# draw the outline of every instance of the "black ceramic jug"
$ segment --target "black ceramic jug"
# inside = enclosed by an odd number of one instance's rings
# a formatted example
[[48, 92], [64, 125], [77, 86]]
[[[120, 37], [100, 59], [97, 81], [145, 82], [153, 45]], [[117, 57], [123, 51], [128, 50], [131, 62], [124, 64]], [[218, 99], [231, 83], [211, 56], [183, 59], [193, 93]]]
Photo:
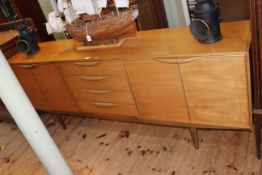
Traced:
[[19, 37], [16, 44], [17, 45], [17, 49], [22, 52], [27, 53], [25, 54], [31, 55], [35, 53], [40, 49], [38, 45], [36, 36], [35, 29], [33, 28], [28, 27], [28, 22], [26, 19], [24, 22], [17, 25], [16, 27], [19, 33]]
[[193, 18], [192, 16], [190, 27], [191, 32], [193, 35], [199, 42], [207, 44], [213, 43], [218, 41], [222, 39], [222, 37], [220, 27], [220, 12], [218, 4], [216, 3], [212, 0], [196, 0], [197, 2], [196, 9], [195, 7]]

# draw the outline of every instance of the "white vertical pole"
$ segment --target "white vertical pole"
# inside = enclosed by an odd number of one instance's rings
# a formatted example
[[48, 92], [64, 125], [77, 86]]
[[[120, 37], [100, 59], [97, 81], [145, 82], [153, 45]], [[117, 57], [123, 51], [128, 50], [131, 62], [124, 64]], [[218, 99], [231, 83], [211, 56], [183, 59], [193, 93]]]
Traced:
[[0, 97], [3, 102], [6, 106], [11, 115], [19, 128], [40, 160], [50, 175], [73, 175], [73, 174], [64, 159], [42, 122], [25, 93], [18, 81], [1, 50], [0, 51]]
[[182, 4], [183, 10], [185, 21], [187, 26], [189, 26], [191, 22], [189, 12], [188, 1], [186, 0], [181, 0]]

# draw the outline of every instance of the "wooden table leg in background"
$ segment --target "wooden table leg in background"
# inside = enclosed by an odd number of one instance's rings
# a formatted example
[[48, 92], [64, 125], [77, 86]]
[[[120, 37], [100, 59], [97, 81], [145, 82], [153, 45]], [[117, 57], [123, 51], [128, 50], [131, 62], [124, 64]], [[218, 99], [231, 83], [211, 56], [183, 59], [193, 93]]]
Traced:
[[261, 134], [262, 118], [262, 110], [253, 110], [253, 113], [255, 129], [256, 142], [257, 156], [258, 159], [261, 159]]
[[255, 115], [255, 128], [256, 140], [257, 156], [258, 159], [261, 159], [261, 118], [262, 116]]
[[257, 158], [260, 159], [261, 159], [261, 129], [262, 119], [262, 115], [260, 114], [254, 114], [255, 126], [256, 143], [257, 154]]
[[67, 127], [65, 123], [64, 119], [61, 114], [56, 114], [56, 118], [60, 124], [61, 124], [62, 128], [66, 130], [67, 128]]
[[196, 149], [199, 149], [199, 141], [197, 132], [197, 128], [189, 128], [189, 132], [190, 132], [193, 143]]

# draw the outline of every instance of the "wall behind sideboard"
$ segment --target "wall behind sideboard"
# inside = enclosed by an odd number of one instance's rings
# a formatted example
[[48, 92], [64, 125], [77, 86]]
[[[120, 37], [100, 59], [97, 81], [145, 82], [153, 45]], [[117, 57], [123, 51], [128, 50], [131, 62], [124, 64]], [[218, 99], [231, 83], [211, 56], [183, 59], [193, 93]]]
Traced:
[[[49, 13], [55, 10], [55, 9], [52, 3], [52, 0], [38, 0], [38, 1], [43, 12], [47, 20], [47, 18]], [[62, 33], [55, 33], [53, 34], [56, 40], [61, 39], [65, 39], [66, 37], [64, 33], [65, 32], [60, 32]]]

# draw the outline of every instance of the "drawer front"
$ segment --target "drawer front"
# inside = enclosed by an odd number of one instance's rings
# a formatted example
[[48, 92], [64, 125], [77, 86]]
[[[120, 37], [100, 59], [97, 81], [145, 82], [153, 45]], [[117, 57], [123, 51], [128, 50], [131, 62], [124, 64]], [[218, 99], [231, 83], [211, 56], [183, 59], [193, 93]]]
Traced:
[[134, 116], [138, 116], [138, 112], [135, 105], [118, 104], [114, 103], [93, 102], [82, 101], [79, 101], [79, 106], [83, 112], [100, 114], [115, 115]]
[[245, 57], [238, 57], [223, 56], [215, 58], [202, 58], [186, 64], [181, 64], [180, 67], [181, 72], [188, 101], [189, 109], [192, 121], [198, 123], [213, 124], [219, 124], [219, 125], [248, 128], [250, 125], [250, 113], [249, 96], [248, 73], [246, 69], [246, 61]]
[[63, 63], [59, 64], [60, 67], [65, 76], [73, 76], [92, 75], [101, 75], [120, 76], [124, 76], [125, 74], [124, 68], [121, 61], [113, 61], [107, 62], [99, 61], [97, 62], [79, 62], [67, 63]]
[[73, 90], [90, 89], [106, 89], [125, 90], [129, 90], [129, 85], [127, 80], [125, 77], [121, 77], [103, 76], [74, 76], [70, 77], [67, 77], [67, 80], [69, 85]]
[[102, 90], [86, 89], [83, 89], [79, 90], [74, 90], [73, 92], [76, 100], [81, 101], [93, 101], [104, 102], [108, 102], [122, 104], [134, 104], [134, 101], [132, 95], [130, 91], [109, 90]]

